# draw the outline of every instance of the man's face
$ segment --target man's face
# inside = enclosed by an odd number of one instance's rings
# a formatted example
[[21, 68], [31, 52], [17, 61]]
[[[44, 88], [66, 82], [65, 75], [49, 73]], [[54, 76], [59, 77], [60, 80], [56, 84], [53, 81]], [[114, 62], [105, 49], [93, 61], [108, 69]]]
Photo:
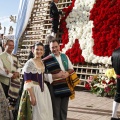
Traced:
[[56, 42], [51, 42], [50, 45], [50, 49], [53, 54], [57, 56], [60, 54], [60, 48], [59, 44], [55, 41]]
[[59, 0], [54, 0], [55, 3], [58, 3]]
[[8, 41], [6, 45], [5, 46], [6, 53], [7, 52], [11, 54], [14, 48], [14, 42], [12, 41]]

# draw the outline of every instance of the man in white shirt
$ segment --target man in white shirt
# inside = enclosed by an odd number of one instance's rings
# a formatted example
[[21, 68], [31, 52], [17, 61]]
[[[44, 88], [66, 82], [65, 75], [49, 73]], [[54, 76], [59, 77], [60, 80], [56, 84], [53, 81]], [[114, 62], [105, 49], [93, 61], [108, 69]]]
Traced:
[[[54, 120], [66, 120], [67, 118], [67, 113], [69, 98], [69, 93], [64, 94], [63, 92], [60, 96], [59, 92], [57, 95], [55, 92], [54, 86], [53, 86], [55, 81], [59, 78], [64, 79], [68, 78], [69, 74], [69, 70], [73, 69], [73, 66], [71, 62], [68, 57], [64, 54], [60, 52], [60, 48], [59, 44], [57, 40], [52, 40], [54, 41], [50, 41], [50, 49], [52, 53], [50, 56], [52, 56], [54, 56], [53, 59], [50, 57], [50, 58], [49, 60], [49, 56], [45, 58], [44, 60], [43, 58], [44, 64], [45, 62], [46, 71], [48, 71], [48, 73], [50, 73], [50, 70], [52, 74], [49, 74], [48, 75], [48, 80], [52, 84], [48, 85], [50, 91], [53, 107], [53, 114]], [[59, 68], [57, 68], [57, 66], [60, 66], [61, 71], [57, 72]], [[52, 59], [53, 61], [56, 60], [56, 62], [52, 62]], [[63, 85], [63, 89], [65, 90], [64, 87]], [[58, 89], [62, 89], [62, 87], [60, 88]], [[53, 80], [53, 84], [52, 82]], [[62, 95], [63, 93], [63, 97]], [[67, 58], [64, 58], [65, 57]], [[57, 63], [59, 64], [56, 64]]]
[[[16, 57], [12, 55], [12, 52], [14, 48], [14, 41], [12, 40], [7, 40], [6, 44], [5, 45], [5, 50], [4, 52], [0, 54], [0, 62], [2, 63], [0, 67], [1, 72], [0, 73], [0, 81], [1, 83], [6, 96], [7, 98], [8, 96], [8, 90], [10, 86], [10, 80], [12, 79], [16, 79], [16, 80], [19, 84], [20, 80], [19, 78], [20, 74], [19, 76], [20, 69], [17, 67], [19, 67], [18, 63], [19, 64], [17, 59]], [[13, 98], [16, 98], [16, 93], [14, 93], [14, 91], [11, 91], [12, 95], [13, 93]], [[17, 89], [17, 88], [15, 90], [19, 91]], [[19, 86], [15, 86], [17, 87]]]
[[[12, 52], [14, 48], [14, 41], [12, 40], [7, 40], [5, 44], [5, 50], [4, 52], [0, 54], [0, 63], [1, 61], [0, 70], [0, 82], [3, 88], [6, 98], [9, 98], [10, 105], [14, 106], [12, 107], [16, 106], [18, 98], [19, 98], [20, 84], [20, 68], [19, 70], [20, 65], [16, 56], [12, 55]], [[17, 112], [17, 108], [16, 108], [13, 113], [14, 117], [14, 120], [16, 120]]]

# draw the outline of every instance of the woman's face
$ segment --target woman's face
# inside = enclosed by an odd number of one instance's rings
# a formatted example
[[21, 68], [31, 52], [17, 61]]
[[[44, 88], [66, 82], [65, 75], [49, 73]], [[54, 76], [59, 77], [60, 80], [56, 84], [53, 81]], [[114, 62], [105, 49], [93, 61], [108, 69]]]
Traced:
[[38, 58], [38, 57], [41, 58], [42, 57], [44, 53], [44, 49], [43, 46], [39, 45], [37, 46], [35, 46], [34, 51], [34, 56]]

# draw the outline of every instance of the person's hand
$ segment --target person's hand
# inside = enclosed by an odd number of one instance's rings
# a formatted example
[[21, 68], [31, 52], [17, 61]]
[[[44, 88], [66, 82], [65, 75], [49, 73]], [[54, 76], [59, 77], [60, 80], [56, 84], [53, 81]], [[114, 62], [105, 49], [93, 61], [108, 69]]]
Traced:
[[66, 71], [64, 72], [63, 73], [61, 77], [65, 79], [65, 78], [69, 77], [69, 73]]
[[66, 71], [60, 71], [58, 74], [58, 78], [64, 78], [64, 79], [68, 77], [69, 75], [70, 74]]
[[10, 78], [15, 79], [16, 78], [15, 74], [12, 74], [14, 75]]
[[53, 79], [59, 78], [63, 78], [64, 79], [68, 77], [69, 75], [69, 73], [65, 71], [60, 71], [59, 73], [55, 74], [53, 74], [52, 78], [53, 76]]
[[5, 71], [7, 74], [8, 76], [9, 72], [6, 68]]
[[19, 72], [16, 72], [14, 73], [16, 77], [17, 79], [20, 75], [19, 74]]
[[63, 77], [64, 73], [63, 71], [60, 71], [57, 75], [58, 78], [63, 78], [62, 75]]
[[35, 96], [31, 96], [30, 99], [31, 104], [34, 106], [36, 105], [36, 100]]
[[14, 72], [12, 78], [13, 79], [15, 79], [19, 77], [19, 72]]
[[28, 90], [30, 98], [31, 105], [35, 106], [36, 104], [36, 99], [34, 93], [33, 88], [29, 88], [26, 90]]

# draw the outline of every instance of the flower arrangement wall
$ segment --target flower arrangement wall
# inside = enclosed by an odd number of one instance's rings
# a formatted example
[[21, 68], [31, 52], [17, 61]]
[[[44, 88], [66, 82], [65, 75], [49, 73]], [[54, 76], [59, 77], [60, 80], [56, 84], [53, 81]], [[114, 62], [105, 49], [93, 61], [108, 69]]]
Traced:
[[[63, 45], [62, 46], [62, 51], [68, 53], [68, 52], [71, 48], [73, 52], [76, 47], [79, 47], [76, 49], [80, 49], [80, 53], [82, 53], [77, 56], [76, 55], [77, 62], [81, 62], [80, 58], [80, 56], [82, 60], [84, 57], [85, 62], [92, 63], [96, 63], [111, 64], [111, 55], [114, 49], [118, 47], [118, 43], [120, 36], [120, 0], [73, 0], [71, 5], [66, 8], [62, 9], [65, 13], [65, 17], [62, 18], [60, 27], [63, 31], [62, 40]], [[78, 40], [78, 44], [81, 45], [75, 47], [74, 42], [75, 44], [76, 39]], [[75, 51], [74, 54], [76, 54]], [[75, 58], [70, 58], [73, 59]]]

